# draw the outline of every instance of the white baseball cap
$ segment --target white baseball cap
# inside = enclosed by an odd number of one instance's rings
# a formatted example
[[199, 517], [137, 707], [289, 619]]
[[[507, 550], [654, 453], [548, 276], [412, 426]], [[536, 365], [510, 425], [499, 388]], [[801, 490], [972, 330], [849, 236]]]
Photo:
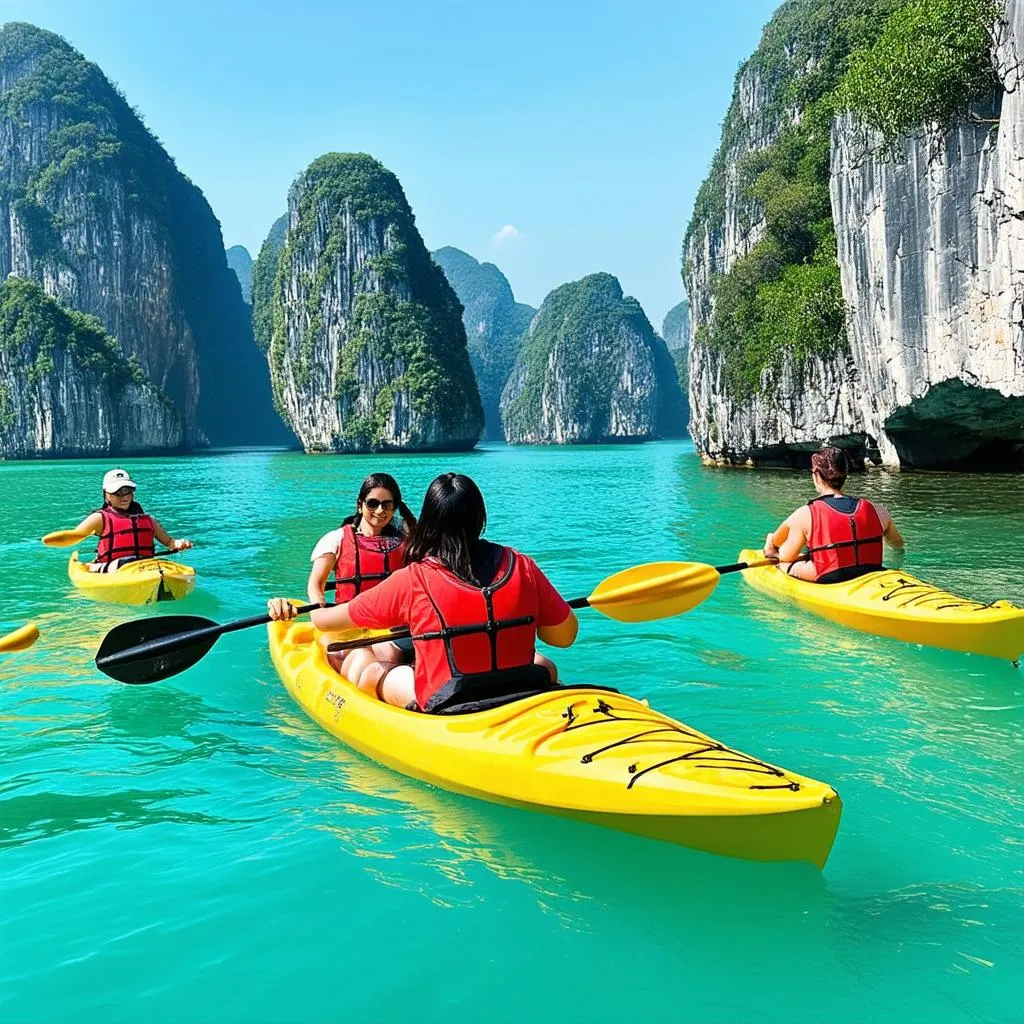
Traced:
[[103, 478], [102, 488], [105, 493], [114, 493], [122, 487], [128, 486], [134, 489], [138, 486], [131, 480], [127, 471], [119, 468], [106, 472]]

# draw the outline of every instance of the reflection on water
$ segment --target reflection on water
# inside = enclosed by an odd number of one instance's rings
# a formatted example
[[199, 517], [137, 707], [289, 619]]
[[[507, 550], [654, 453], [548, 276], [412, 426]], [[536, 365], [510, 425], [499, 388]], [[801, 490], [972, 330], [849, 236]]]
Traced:
[[7, 796], [8, 787], [0, 790], [0, 847], [12, 847], [67, 833], [109, 825], [127, 829], [169, 823], [188, 825], [225, 825], [228, 820], [197, 811], [185, 811], [168, 805], [177, 801], [205, 796], [204, 791], [119, 789], [108, 794], [39, 792], [23, 796]]
[[807, 865], [755, 865], [707, 855], [558, 818], [476, 801], [446, 793], [383, 768], [327, 738], [284, 697], [273, 701], [273, 716], [282, 732], [302, 741], [310, 773], [323, 785], [325, 766], [330, 766], [332, 792], [340, 786], [345, 795], [319, 804], [320, 827], [337, 838], [347, 853], [370, 860], [367, 870], [382, 885], [406, 888], [441, 906], [474, 905], [483, 898], [477, 885], [481, 869], [498, 879], [527, 887], [541, 910], [554, 914], [564, 927], [588, 931], [595, 909], [624, 915], [674, 942], [682, 921], [698, 922], [702, 941], [739, 948], [750, 928], [771, 921], [773, 929], [799, 926], [804, 931], [822, 922], [824, 885], [821, 875]]
[[[563, 679], [614, 686], [738, 749], [836, 786], [844, 800], [844, 819], [827, 870], [729, 861], [557, 818], [457, 797], [403, 778], [346, 750], [305, 718], [280, 687], [259, 628], [226, 636], [188, 673], [148, 687], [121, 687], [95, 672], [93, 655], [106, 630], [131, 618], [181, 611], [225, 621], [259, 613], [268, 594], [302, 592], [312, 543], [348, 512], [358, 481], [382, 459], [245, 453], [226, 457], [134, 460], [160, 519], [200, 541], [188, 560], [199, 570], [198, 590], [183, 607], [120, 608], [83, 601], [70, 592], [66, 552], [44, 550], [35, 538], [94, 506], [96, 463], [0, 464], [5, 489], [37, 496], [35, 505], [5, 508], [0, 620], [39, 623], [43, 635], [31, 649], [0, 660], [0, 824], [3, 828], [5, 945], [0, 951], [0, 1019], [110, 1019], [119, 1005], [160, 1022], [193, 1018], [199, 996], [225, 1020], [360, 1019], [423, 1017], [423, 976], [404, 968], [450, 953], [461, 968], [457, 984], [431, 987], [448, 1019], [812, 1021], [1019, 1021], [1021, 856], [1024, 844], [1024, 673], [995, 660], [924, 649], [854, 633], [764, 598], [731, 573], [702, 605], [672, 620], [628, 626], [582, 610], [580, 643], [557, 655]], [[492, 449], [484, 454], [387, 458], [414, 507], [429, 480], [444, 468], [474, 473], [488, 499], [488, 536], [528, 550], [565, 594], [584, 594], [618, 568], [657, 558], [728, 564], [812, 493], [805, 473], [703, 471], [686, 445], [661, 443], [626, 449]], [[854, 478], [854, 489], [887, 504], [908, 538], [907, 571], [970, 597], [1024, 599], [1024, 478], [874, 473]], [[639, 494], [647, 496], [639, 546], [627, 543]], [[577, 499], [551, 515], [551, 488]]]

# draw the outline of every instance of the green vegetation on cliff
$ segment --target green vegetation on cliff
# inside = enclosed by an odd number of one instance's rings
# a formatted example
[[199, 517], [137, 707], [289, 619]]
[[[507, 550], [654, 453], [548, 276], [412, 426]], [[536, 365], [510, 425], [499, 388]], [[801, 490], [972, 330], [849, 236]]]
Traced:
[[432, 256], [444, 272], [464, 308], [463, 319], [466, 330], [469, 356], [478, 383], [485, 414], [485, 440], [503, 440], [499, 408], [502, 391], [517, 357], [521, 338], [537, 311], [531, 306], [516, 302], [510, 284], [498, 267], [490, 263], [480, 263], [473, 256], [449, 245], [434, 252]]
[[[763, 371], [779, 368], [787, 355], [799, 365], [808, 356], [828, 357], [846, 349], [846, 310], [840, 284], [829, 190], [830, 133], [834, 116], [849, 103], [866, 122], [888, 133], [905, 130], [931, 116], [952, 116], [991, 82], [991, 60], [983, 43], [993, 6], [983, 0], [785, 0], [765, 29], [758, 50], [740, 70], [719, 148], [697, 198], [684, 243], [684, 255], [695, 237], [718, 230], [726, 215], [726, 175], [741, 151], [747, 154], [738, 162], [740, 215], [765, 221], [760, 241], [725, 274], [712, 274], [713, 317], [698, 328], [695, 341], [721, 353], [726, 389], [739, 397], [759, 392]], [[740, 98], [741, 83], [757, 80], [766, 98], [748, 121]], [[775, 136], [771, 146], [757, 150], [756, 139]], [[927, 74], [920, 65], [922, 61], [933, 62]]]
[[[410, 392], [413, 411], [453, 436], [465, 431], [467, 406], [480, 429], [483, 419], [478, 390], [467, 356], [461, 305], [440, 268], [433, 262], [416, 228], [414, 217], [397, 177], [369, 155], [331, 153], [316, 159], [295, 183], [289, 203], [291, 223], [277, 257], [273, 289], [268, 289], [262, 265], [254, 279], [255, 320], [261, 338], [268, 320], [267, 291], [271, 292], [269, 360], [277, 407], [283, 409], [285, 355], [287, 351], [293, 385], [300, 390], [310, 386], [315, 345], [325, 334], [323, 315], [329, 301], [351, 303], [333, 384], [333, 397], [340, 403], [342, 431], [333, 441], [338, 448], [370, 449], [389, 446], [385, 431], [398, 391]], [[282, 300], [282, 283], [297, 274], [303, 305], [299, 346], [289, 345], [289, 326]], [[366, 380], [366, 363], [404, 367], [400, 375], [383, 383]], [[355, 398], [372, 386], [373, 411], [367, 416], [354, 413]], [[373, 255], [347, 251], [354, 236], [356, 246], [378, 251]], [[312, 261], [316, 271], [297, 271], [299, 253], [306, 267]], [[315, 237], [326, 223], [326, 237]]]
[[[565, 433], [588, 442], [611, 437], [610, 417], [614, 395], [618, 409], [636, 429], [630, 436], [677, 436], [683, 429], [683, 409], [673, 362], [663, 341], [655, 333], [638, 301], [624, 295], [617, 279], [608, 273], [597, 273], [555, 289], [545, 299], [521, 343], [518, 361], [506, 388], [501, 411], [506, 434], [512, 441], [538, 435], [546, 418], [545, 389], [550, 385], [559, 393], [558, 412]], [[644, 365], [638, 361], [631, 370], [617, 361], [631, 358], [634, 339], [647, 348], [654, 377], [644, 385], [655, 389], [655, 404], [650, 416], [642, 413], [639, 396], [624, 392], [624, 378], [629, 378]]]
[[0, 349], [25, 348], [33, 357], [25, 369], [26, 379], [31, 384], [55, 370], [54, 350], [66, 350], [75, 366], [100, 373], [108, 387], [115, 392], [130, 383], [148, 384], [160, 401], [168, 402], [165, 396], [147, 380], [137, 360], [124, 354], [118, 341], [107, 333], [98, 319], [89, 315], [63, 308], [34, 281], [12, 277], [0, 284]]
[[852, 53], [840, 97], [855, 113], [890, 140], [927, 122], [949, 123], [962, 114], [971, 102], [998, 86], [991, 59], [992, 31], [1002, 9], [994, 0], [909, 0], [891, 14], [873, 45]]
[[286, 212], [274, 222], [253, 265], [251, 278], [253, 333], [256, 344], [265, 354], [269, 351], [273, 328], [273, 314], [275, 298], [275, 283], [277, 276], [278, 258], [288, 230], [288, 216]]
[[252, 304], [252, 280], [253, 260], [247, 249], [240, 245], [235, 245], [226, 250], [226, 258], [228, 266], [234, 273], [238, 280], [243, 299], [248, 303]]
[[[190, 197], [177, 193], [196, 189], [177, 169], [172, 160], [119, 90], [107, 80], [102, 71], [60, 37], [28, 23], [9, 22], [0, 31], [0, 66], [32, 68], [0, 94], [0, 116], [27, 122], [41, 105], [53, 107], [61, 124], [47, 134], [45, 159], [34, 164], [26, 181], [7, 183], [5, 196], [27, 227], [33, 257], [45, 262], [61, 260], [59, 236], [50, 209], [50, 200], [58, 197], [63, 189], [82, 187], [75, 183], [85, 171], [108, 164], [116, 166], [126, 187], [129, 200], [164, 222], [190, 211]], [[180, 233], [189, 230], [189, 222], [177, 225]], [[101, 201], [95, 193], [90, 200]]]
[[[271, 410], [265, 364], [252, 344], [250, 317], [228, 270], [219, 225], [201, 191], [183, 174], [123, 95], [101, 70], [60, 37], [30, 24], [10, 22], [0, 30], [0, 121], [10, 151], [0, 154], [5, 179], [0, 188], [0, 218], [19, 221], [34, 276], [40, 277], [42, 268], [86, 276], [84, 269], [117, 261], [107, 246], [123, 245], [121, 257], [144, 255], [161, 260], [160, 273], [151, 273], [143, 262], [130, 265], [135, 287], [143, 292], [168, 279], [172, 289], [167, 304], [174, 319], [185, 318], [194, 340], [199, 369], [198, 427], [216, 444], [284, 442], [290, 437]], [[111, 294], [111, 304], [122, 306], [122, 320], [132, 321], [136, 294]], [[65, 238], [77, 236], [109, 241], [72, 250]], [[167, 385], [176, 401], [185, 400], [175, 384]], [[82, 308], [97, 311], [85, 296]], [[130, 348], [128, 332], [121, 330], [122, 341]]]

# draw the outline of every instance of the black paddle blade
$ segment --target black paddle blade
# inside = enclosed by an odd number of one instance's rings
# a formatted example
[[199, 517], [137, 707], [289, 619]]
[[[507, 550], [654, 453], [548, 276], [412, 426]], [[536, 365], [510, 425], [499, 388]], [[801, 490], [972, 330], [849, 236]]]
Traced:
[[98, 669], [117, 681], [130, 684], [146, 684], [170, 677], [185, 670], [202, 658], [214, 644], [221, 633], [221, 627], [210, 619], [198, 616], [175, 615], [138, 619], [120, 624], [108, 632], [97, 652], [95, 661]]

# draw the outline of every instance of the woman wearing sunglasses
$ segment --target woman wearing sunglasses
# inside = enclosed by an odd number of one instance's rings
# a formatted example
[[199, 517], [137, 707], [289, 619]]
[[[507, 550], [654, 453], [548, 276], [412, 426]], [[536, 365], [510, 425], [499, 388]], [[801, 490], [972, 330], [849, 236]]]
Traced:
[[[405, 549], [409, 531], [417, 520], [403, 502], [398, 482], [388, 473], [373, 473], [364, 479], [358, 493], [355, 513], [344, 520], [339, 528], [324, 535], [314, 548], [311, 556], [312, 566], [307, 585], [308, 600], [322, 605], [326, 603], [325, 586], [333, 570], [335, 579], [335, 601], [339, 604], [350, 601], [358, 594], [372, 589], [405, 564]], [[371, 648], [354, 651], [334, 666], [349, 678], [359, 675], [367, 663], [376, 660], [388, 665], [401, 664], [411, 653], [411, 644], [383, 642]], [[394, 523], [396, 510], [401, 518], [399, 524]]]
[[[342, 671], [351, 682], [391, 704], [431, 713], [457, 706], [463, 710], [507, 700], [514, 694], [552, 689], [558, 677], [553, 663], [535, 651], [535, 639], [563, 648], [575, 642], [578, 626], [575, 615], [533, 560], [512, 549], [480, 539], [487, 520], [484, 500], [476, 484], [463, 474], [444, 473], [431, 483], [406, 553], [408, 564], [375, 587], [336, 607], [314, 610], [311, 620], [322, 631], [359, 627], [376, 629], [407, 626], [415, 638], [415, 666], [374, 662], [364, 664], [359, 672]], [[267, 610], [273, 619], [293, 619], [295, 607], [283, 599], [270, 599]]]
[[127, 562], [155, 557], [155, 541], [159, 541], [172, 551], [182, 551], [194, 546], [189, 539], [171, 537], [155, 518], [147, 514], [135, 499], [136, 486], [125, 469], [112, 469], [104, 475], [102, 483], [102, 506], [83, 520], [76, 528], [76, 532], [99, 535], [99, 540], [95, 558], [88, 566], [92, 572], [112, 572]]

